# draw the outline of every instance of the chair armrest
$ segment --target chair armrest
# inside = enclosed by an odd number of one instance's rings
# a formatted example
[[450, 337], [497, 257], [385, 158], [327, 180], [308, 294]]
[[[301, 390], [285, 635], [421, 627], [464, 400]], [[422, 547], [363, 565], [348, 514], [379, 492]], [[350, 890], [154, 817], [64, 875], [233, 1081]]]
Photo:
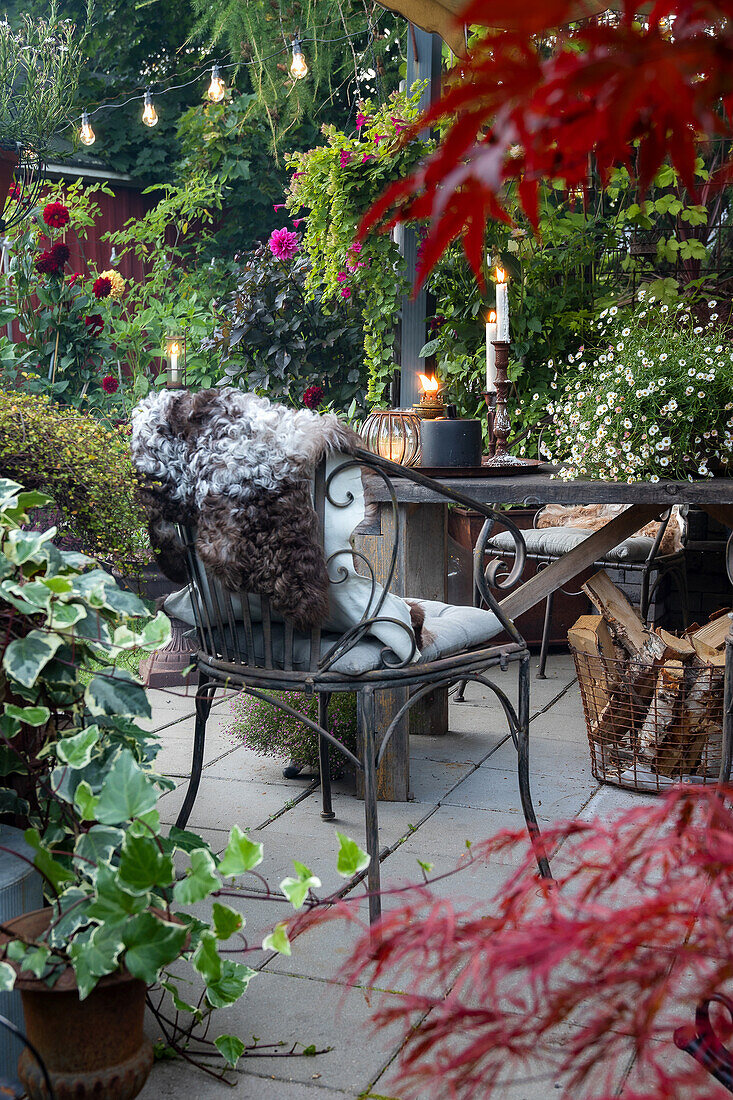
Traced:
[[[353, 456], [362, 464], [380, 472], [389, 487], [394, 508], [398, 502], [389, 478], [397, 476], [429, 489], [447, 502], [459, 504], [477, 511], [484, 516], [485, 521], [474, 551], [474, 583], [488, 607], [494, 612], [505, 630], [514, 641], [524, 645], [524, 641], [511, 620], [506, 616], [490, 588], [507, 589], [513, 587], [523, 574], [526, 558], [526, 547], [521, 531], [504, 514], [464, 493], [454, 490], [414, 468], [401, 465], [359, 448]], [[501, 557], [491, 561], [484, 570], [483, 561], [488, 541], [497, 522], [508, 530], [514, 544], [514, 561], [510, 570], [506, 572], [507, 564]]]

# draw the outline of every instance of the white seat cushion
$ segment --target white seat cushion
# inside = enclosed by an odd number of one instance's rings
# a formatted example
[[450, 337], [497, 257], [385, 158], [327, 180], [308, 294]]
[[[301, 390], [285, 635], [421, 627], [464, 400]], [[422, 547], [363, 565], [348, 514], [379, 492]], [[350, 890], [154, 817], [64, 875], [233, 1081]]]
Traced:
[[[560, 526], [526, 530], [522, 532], [528, 553], [558, 557], [570, 551], [591, 535], [594, 531]], [[641, 562], [647, 559], [652, 549], [654, 540], [647, 536], [632, 536], [605, 554], [605, 560]], [[509, 531], [503, 531], [489, 539], [487, 547], [505, 552], [514, 550], [514, 541]]]
[[[426, 611], [423, 629], [424, 646], [417, 663], [425, 663], [483, 646], [503, 629], [493, 612], [471, 607], [446, 604], [439, 601], [415, 601]], [[382, 667], [382, 652], [385, 648], [384, 644], [369, 636], [335, 661], [331, 671], [347, 676], [359, 675]], [[310, 638], [306, 635], [295, 634], [293, 640], [293, 667], [301, 672], [307, 670], [310, 654]], [[273, 660], [276, 667], [282, 667], [284, 656], [284, 633], [282, 624], [273, 623], [271, 628]], [[264, 660], [264, 642], [262, 628], [256, 623], [253, 628], [253, 639], [258, 662]], [[324, 632], [321, 639], [320, 657], [325, 656], [342, 635]], [[228, 660], [236, 660], [236, 653], [232, 650], [230, 633], [224, 632], [225, 651], [222, 655]], [[244, 626], [237, 629], [239, 647], [242, 653], [246, 652]]]

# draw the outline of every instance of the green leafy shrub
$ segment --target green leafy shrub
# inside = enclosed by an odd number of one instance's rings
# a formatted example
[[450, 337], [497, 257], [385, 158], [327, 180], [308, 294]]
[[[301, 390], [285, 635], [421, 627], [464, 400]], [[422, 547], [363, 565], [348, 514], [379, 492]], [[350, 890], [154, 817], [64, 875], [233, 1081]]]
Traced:
[[[141, 601], [83, 555], [55, 547], [51, 533], [28, 530], [30, 509], [49, 504], [45, 494], [23, 491], [16, 482], [0, 479], [0, 709], [0, 814], [20, 814], [29, 826], [25, 833], [51, 909], [49, 928], [34, 939], [10, 938], [0, 953], [0, 992], [12, 989], [18, 972], [28, 972], [51, 987], [71, 967], [80, 999], [85, 999], [103, 976], [124, 971], [150, 985], [160, 983], [172, 998], [173, 1008], [152, 1004], [170, 1047], [184, 1053], [198, 1024], [203, 1026], [203, 1057], [218, 1053], [233, 1067], [246, 1048], [243, 1040], [229, 1034], [206, 1040], [212, 1010], [234, 1004], [257, 973], [233, 955], [247, 956], [248, 944], [238, 935], [245, 918], [222, 899], [238, 895], [230, 881], [253, 870], [263, 860], [262, 846], [233, 824], [225, 852], [217, 860], [204, 840], [189, 830], [162, 830], [157, 800], [175, 784], [153, 771], [159, 744], [139, 723], [152, 715], [145, 688], [122, 664], [122, 656], [133, 651], [151, 652], [167, 641], [171, 626], [162, 611], [153, 618]], [[304, 864], [295, 861], [296, 876], [283, 879], [279, 886], [295, 910], [318, 903], [310, 892], [321, 883]], [[347, 837], [341, 837], [337, 871], [348, 878], [369, 858]], [[291, 953], [284, 923], [264, 938], [263, 947]], [[202, 902], [210, 903], [210, 912], [202, 918]], [[192, 994], [193, 979], [203, 991]], [[181, 974], [182, 961], [193, 973]]]
[[[261, 754], [289, 760], [317, 771], [319, 767], [318, 738], [315, 732], [285, 712], [255, 697], [243, 693], [233, 703], [234, 720], [229, 730], [250, 748]], [[351, 693], [333, 693], [329, 709], [329, 732], [351, 752], [358, 754], [357, 738], [356, 695]], [[318, 720], [318, 701], [316, 696], [308, 696], [299, 692], [272, 692], [273, 696], [313, 721]], [[330, 755], [332, 775], [343, 769], [344, 760], [335, 749]]]
[[147, 560], [150, 553], [143, 513], [136, 500], [136, 482], [130, 457], [127, 426], [108, 426], [91, 415], [51, 403], [47, 397], [0, 389], [0, 474], [53, 497], [57, 510], [59, 534], [73, 540], [86, 552], [118, 566]]
[[725, 328], [719, 327], [715, 300], [708, 301], [709, 319], [703, 325], [682, 302], [671, 308], [665, 303], [647, 302], [642, 288], [640, 306], [635, 313], [619, 312], [615, 306], [603, 311], [597, 324], [598, 350], [584, 355], [582, 349], [566, 363], [558, 364], [552, 389], [562, 388], [556, 400], [548, 406], [553, 432], [543, 445], [543, 454], [561, 464], [560, 478], [584, 477], [629, 481], [710, 477], [733, 459], [733, 356]]
[[314, 384], [322, 385], [327, 400], [339, 409], [345, 409], [355, 398], [360, 404], [363, 399], [362, 369], [363, 347], [360, 319], [344, 300], [338, 305], [325, 306], [322, 296], [317, 290], [307, 299], [305, 288], [311, 265], [306, 256], [296, 252], [290, 259], [278, 260], [266, 244], [243, 255], [235, 291], [219, 307], [220, 323], [211, 342], [204, 344], [220, 349], [225, 380], [229, 383], [296, 404], [301, 403], [304, 391]]

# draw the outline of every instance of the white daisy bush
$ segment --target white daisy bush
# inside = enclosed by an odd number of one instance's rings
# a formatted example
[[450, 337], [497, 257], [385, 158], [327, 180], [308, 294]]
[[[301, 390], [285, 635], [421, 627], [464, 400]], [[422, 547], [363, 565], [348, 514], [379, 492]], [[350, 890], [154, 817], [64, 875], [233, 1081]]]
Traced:
[[556, 369], [554, 389], [557, 396], [546, 408], [552, 419], [540, 445], [540, 454], [560, 466], [559, 478], [595, 478], [633, 482], [667, 478], [691, 480], [710, 477], [733, 458], [733, 351], [728, 332], [712, 319], [716, 301], [709, 301], [710, 321], [702, 325], [682, 302], [673, 308], [645, 300], [643, 290], [633, 316], [613, 308], [602, 312], [597, 323], [598, 349], [590, 355], [582, 350]]

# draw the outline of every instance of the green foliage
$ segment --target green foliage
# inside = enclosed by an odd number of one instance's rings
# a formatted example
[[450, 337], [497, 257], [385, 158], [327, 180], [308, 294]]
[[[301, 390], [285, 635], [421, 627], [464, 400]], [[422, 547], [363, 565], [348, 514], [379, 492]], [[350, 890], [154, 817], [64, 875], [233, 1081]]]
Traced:
[[310, 272], [310, 264], [304, 255], [281, 261], [275, 258], [267, 245], [262, 245], [241, 259], [235, 291], [218, 307], [219, 324], [210, 343], [204, 345], [219, 350], [224, 377], [227, 382], [278, 399], [300, 405], [305, 390], [313, 384], [320, 384], [337, 409], [345, 409], [352, 400], [364, 401], [360, 365], [362, 353], [361, 326], [355, 312], [346, 302], [326, 304], [318, 288], [308, 298], [305, 291]]
[[59, 18], [57, 0], [51, 0], [41, 17], [33, 18], [24, 11], [14, 27], [6, 18], [0, 24], [0, 131], [2, 143], [22, 143], [39, 152], [46, 149], [49, 141], [68, 116], [76, 91], [84, 41], [91, 14], [91, 4], [86, 5], [86, 28], [80, 31], [68, 20]]
[[379, 108], [370, 99], [358, 105], [362, 123], [350, 136], [334, 126], [324, 126], [326, 144], [305, 153], [295, 153], [287, 159], [293, 171], [287, 202], [292, 211], [309, 208], [303, 244], [313, 266], [306, 283], [310, 293], [321, 292], [325, 301], [336, 301], [354, 294], [363, 309], [365, 362], [369, 373], [368, 404], [379, 404], [395, 368], [395, 324], [404, 294], [409, 292], [399, 249], [388, 235], [373, 233], [355, 250], [354, 239], [362, 216], [390, 183], [409, 172], [433, 144], [416, 138], [405, 145], [399, 137], [405, 123], [417, 117], [420, 89], [407, 96], [395, 93]]
[[641, 291], [642, 305], [633, 313], [618, 311], [615, 306], [603, 311], [597, 327], [597, 347], [604, 350], [570, 357], [568, 362], [558, 364], [555, 377], [562, 387], [556, 401], [549, 406], [554, 434], [544, 446], [545, 453], [561, 463], [561, 478], [583, 477], [639, 481], [675, 478], [712, 477], [720, 467], [727, 468], [733, 456], [733, 357], [725, 328], [717, 324], [716, 300], [709, 300], [710, 320], [703, 325], [680, 303], [672, 309], [665, 303], [649, 301]]
[[[231, 732], [242, 739], [247, 746], [262, 754], [289, 760], [317, 771], [319, 766], [318, 739], [315, 732], [287, 713], [253, 696], [242, 694], [234, 702]], [[329, 709], [329, 732], [352, 752], [357, 753], [356, 696], [349, 693], [333, 693]], [[312, 721], [318, 720], [318, 705], [316, 697], [297, 692], [272, 693], [273, 696]], [[330, 755], [332, 774], [338, 774], [343, 767], [343, 758], [335, 749]]]
[[[46, 501], [37, 493], [23, 492], [18, 482], [0, 478], [0, 599], [2, 678], [0, 730], [5, 756], [0, 801], [23, 815], [33, 862], [43, 879], [50, 910], [50, 926], [34, 940], [9, 938], [0, 953], [0, 989], [11, 990], [17, 973], [26, 972], [52, 986], [71, 967], [80, 999], [86, 999], [103, 976], [123, 970], [150, 985], [160, 983], [172, 996], [175, 1010], [189, 1015], [206, 1030], [212, 1010], [231, 1005], [242, 996], [256, 971], [229, 956], [247, 944], [222, 946], [243, 926], [243, 916], [217, 900], [226, 895], [225, 880], [254, 869], [262, 859], [262, 847], [234, 825], [220, 862], [200, 836], [174, 828], [164, 836], [157, 807], [159, 797], [174, 785], [152, 769], [159, 745], [138, 723], [151, 714], [143, 687], [115, 665], [122, 650], [113, 639], [124, 638], [124, 646], [150, 652], [168, 639], [163, 612], [154, 618], [144, 605], [81, 555], [58, 550], [46, 535], [29, 530], [28, 510]], [[302, 907], [319, 880], [295, 860], [295, 874], [280, 886], [295, 908]], [[205, 983], [196, 1004], [189, 1004], [179, 993], [182, 961]], [[233, 1067], [246, 1048], [236, 1036], [222, 1035], [213, 1041], [227, 1064]], [[191, 1040], [190, 1029], [167, 1020], [170, 1045]], [[290, 945], [281, 924], [272, 931], [272, 948], [286, 952]], [[201, 903], [211, 903], [211, 923], [201, 917]], [[103, 661], [105, 671], [88, 676]], [[57, 614], [65, 608], [75, 612], [67, 617]]]
[[144, 516], [135, 498], [136, 481], [130, 456], [127, 428], [107, 426], [91, 415], [51, 403], [48, 398], [11, 390], [0, 390], [0, 475], [16, 480], [53, 497], [57, 511], [54, 515], [60, 534], [77, 542], [86, 552], [122, 567], [147, 559], [149, 548]]
[[[242, 62], [253, 92], [264, 109], [275, 145], [287, 139], [290, 146], [301, 120], [320, 116], [332, 104], [342, 110], [348, 93], [353, 87], [358, 97], [362, 85], [378, 83], [384, 91], [391, 91], [397, 85], [399, 53], [398, 35], [405, 24], [372, 0], [357, 4], [343, 3], [339, 0], [294, 0], [285, 7], [277, 0], [252, 0], [244, 4], [236, 0], [194, 0], [193, 7], [198, 17], [197, 31], [208, 39], [226, 46], [235, 62]], [[292, 38], [300, 36], [309, 71], [307, 79], [294, 80], [290, 73]], [[380, 33], [374, 33], [378, 21]]]
[[181, 147], [181, 156], [176, 165], [176, 179], [182, 187], [192, 177], [203, 177], [217, 181], [221, 189], [223, 216], [216, 231], [203, 245], [199, 263], [214, 256], [222, 260], [238, 251], [250, 249], [282, 223], [274, 207], [281, 203], [287, 180], [284, 168], [276, 163], [268, 148], [270, 133], [261, 105], [253, 94], [228, 91], [221, 103], [201, 102], [191, 107], [179, 118], [177, 132]]

